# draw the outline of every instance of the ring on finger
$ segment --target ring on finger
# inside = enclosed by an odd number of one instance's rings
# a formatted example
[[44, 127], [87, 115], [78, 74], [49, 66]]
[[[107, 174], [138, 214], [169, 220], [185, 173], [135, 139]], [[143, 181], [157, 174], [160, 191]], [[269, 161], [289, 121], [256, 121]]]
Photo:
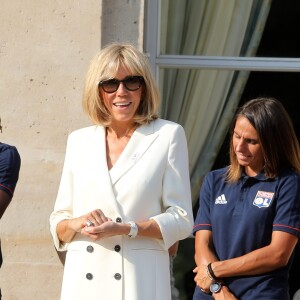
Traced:
[[95, 226], [94, 225], [94, 223], [88, 219], [85, 223], [87, 227]]

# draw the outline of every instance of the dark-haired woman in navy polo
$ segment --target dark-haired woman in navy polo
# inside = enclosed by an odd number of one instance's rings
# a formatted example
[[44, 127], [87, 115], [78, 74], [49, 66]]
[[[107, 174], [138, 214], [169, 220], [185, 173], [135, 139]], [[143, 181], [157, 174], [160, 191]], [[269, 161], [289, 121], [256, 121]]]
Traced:
[[195, 223], [194, 231], [195, 237], [195, 259], [197, 266], [194, 270], [196, 287], [193, 299], [232, 299], [251, 300], [255, 299], [272, 300], [289, 300], [288, 274], [291, 264], [294, 249], [300, 235], [300, 161], [299, 144], [290, 119], [282, 104], [274, 99], [261, 98], [250, 101], [238, 110], [231, 128], [230, 159], [229, 167], [211, 172], [207, 175], [203, 183], [200, 195], [200, 204]]

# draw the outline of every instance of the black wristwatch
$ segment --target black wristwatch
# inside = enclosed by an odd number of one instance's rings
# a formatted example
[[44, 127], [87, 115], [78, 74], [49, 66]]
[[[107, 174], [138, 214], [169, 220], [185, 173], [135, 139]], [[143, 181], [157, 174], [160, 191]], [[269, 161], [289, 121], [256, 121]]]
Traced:
[[222, 284], [218, 282], [214, 281], [216, 282], [212, 282], [210, 286], [210, 289], [211, 293], [217, 293], [221, 290], [222, 286]]

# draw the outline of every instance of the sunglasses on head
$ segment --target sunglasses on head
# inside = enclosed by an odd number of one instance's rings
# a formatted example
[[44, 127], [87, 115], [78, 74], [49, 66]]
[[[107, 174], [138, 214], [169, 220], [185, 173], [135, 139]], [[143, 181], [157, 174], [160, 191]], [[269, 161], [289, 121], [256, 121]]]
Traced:
[[122, 82], [126, 89], [130, 91], [135, 91], [139, 89], [144, 81], [144, 78], [140, 76], [129, 76], [122, 80], [120, 80], [113, 78], [114, 79], [104, 80], [100, 81], [98, 85], [107, 93], [113, 93], [117, 91], [121, 82]]

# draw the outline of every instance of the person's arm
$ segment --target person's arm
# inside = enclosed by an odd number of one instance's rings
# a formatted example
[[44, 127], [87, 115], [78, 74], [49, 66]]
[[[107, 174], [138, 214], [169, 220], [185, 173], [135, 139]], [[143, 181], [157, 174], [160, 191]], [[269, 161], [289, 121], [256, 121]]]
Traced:
[[[112, 221], [108, 220], [98, 224], [94, 224], [97, 226], [86, 227], [82, 230], [78, 229], [83, 234], [88, 236], [94, 240], [99, 240], [99, 239], [116, 235], [128, 235], [131, 229], [130, 224], [126, 223], [116, 223]], [[137, 235], [140, 236], [154, 238], [162, 240], [162, 235], [158, 224], [153, 220], [148, 220], [150, 221], [138, 222], [136, 223], [138, 230]], [[73, 220], [68, 220], [71, 221]]]
[[[197, 272], [195, 279], [198, 286], [207, 291], [210, 283], [207, 274], [207, 262], [211, 257], [211, 266], [215, 277], [222, 279], [228, 277], [239, 276], [256, 275], [266, 273], [287, 265], [298, 239], [296, 236], [285, 232], [278, 231], [274, 231], [272, 235], [272, 241], [268, 246], [252, 251], [242, 256], [235, 258], [222, 261], [213, 260], [214, 258], [207, 255], [204, 260], [198, 252], [199, 259], [198, 257], [197, 268], [193, 271]], [[198, 246], [198, 251], [203, 251], [204, 246]], [[199, 245], [201, 241], [199, 238], [197, 244]]]
[[10, 195], [6, 192], [2, 190], [0, 190], [0, 219], [1, 219], [4, 213], [11, 201], [12, 197], [11, 195]]
[[270, 244], [264, 247], [257, 249], [237, 258], [212, 263], [212, 269], [217, 277], [226, 277], [261, 274], [272, 271], [287, 265], [298, 240], [298, 229], [300, 226], [299, 212], [300, 190], [300, 178], [299, 174], [293, 173], [286, 176], [282, 176], [277, 193], [278, 200], [276, 203], [276, 214], [273, 223], [273, 231]]
[[276, 204], [276, 214], [273, 223], [273, 231], [270, 244], [266, 246], [250, 252], [240, 257], [219, 262], [212, 263], [212, 269], [217, 277], [226, 277], [261, 274], [272, 271], [287, 265], [298, 240], [298, 229], [300, 225], [299, 215], [300, 185], [300, 178], [298, 174], [292, 174], [287, 176], [282, 177], [280, 184], [280, 189], [277, 191], [279, 199]]
[[217, 259], [213, 250], [212, 232], [209, 230], [200, 230], [196, 232], [195, 239], [195, 261], [197, 266], [200, 265], [206, 265], [209, 263], [216, 261]]
[[[209, 293], [209, 289], [210, 285], [213, 281], [208, 277], [206, 267], [209, 263], [218, 261], [213, 249], [212, 234], [211, 230], [200, 230], [196, 232], [195, 241], [195, 261], [197, 266], [194, 270], [195, 273], [199, 270], [195, 277], [195, 281], [198, 287], [207, 293]], [[228, 289], [228, 287], [223, 285], [220, 291], [217, 293], [212, 294], [212, 297], [217, 300], [233, 300], [237, 299], [233, 293]], [[204, 273], [201, 271], [204, 270]]]
[[[84, 235], [88, 236], [93, 240], [97, 240], [108, 237], [116, 235], [128, 235], [131, 228], [130, 224], [126, 223], [118, 223], [111, 221], [111, 219], [105, 216], [101, 209], [97, 209], [87, 214], [77, 218], [67, 219], [60, 221], [57, 225], [56, 229], [58, 238], [62, 242], [67, 243], [71, 242], [75, 235], [75, 234], [80, 232]], [[148, 220], [150, 221], [138, 222], [136, 223], [138, 230], [137, 235], [147, 237], [162, 239], [162, 235], [159, 226], [156, 221], [152, 220]], [[92, 222], [93, 226], [88, 227], [85, 222], [88, 221]]]
[[0, 160], [0, 173], [1, 177], [0, 188], [0, 220], [10, 203], [13, 196], [14, 190], [18, 180], [21, 162], [21, 159], [16, 147], [4, 144], [1, 143]]
[[199, 288], [204, 292], [209, 293], [210, 291], [210, 285], [212, 282], [212, 278], [208, 276], [207, 271], [207, 265], [210, 263], [218, 260], [215, 253], [214, 249], [213, 240], [213, 236], [211, 222], [211, 215], [210, 202], [213, 184], [212, 173], [209, 173], [204, 179], [201, 190], [200, 195], [200, 200], [199, 207], [195, 221], [194, 233], [195, 235], [195, 253], [194, 258], [196, 263], [196, 267], [193, 271], [195, 274], [194, 280]]
[[[167, 146], [168, 155], [165, 170], [163, 176], [163, 183], [161, 195], [163, 209], [160, 213], [152, 217], [148, 220], [139, 221], [135, 222], [138, 229], [137, 235], [139, 236], [157, 239], [161, 241], [162, 245], [167, 250], [175, 244], [178, 240], [186, 238], [191, 232], [193, 223], [188, 166], [188, 156], [187, 145], [184, 131], [181, 126], [172, 126], [168, 132], [169, 143]], [[128, 235], [131, 228], [128, 223], [116, 223], [111, 221], [105, 222], [92, 218], [91, 220], [96, 226], [86, 227], [80, 232], [94, 240], [117, 235]], [[166, 135], [166, 132], [161, 133]], [[170, 250], [175, 250], [175, 247]]]
[[213, 293], [212, 295], [213, 299], [218, 300], [237, 300], [237, 299], [233, 293], [229, 290], [227, 286], [222, 286], [221, 290], [217, 293]]
[[[213, 232], [211, 231], [210, 210], [210, 201], [211, 197], [212, 181], [209, 177], [210, 175], [205, 177], [200, 194], [200, 198], [201, 202], [199, 208], [195, 222], [195, 227], [194, 231], [195, 235], [195, 260], [197, 267], [192, 271], [196, 274], [194, 280], [196, 284], [203, 292], [208, 293], [210, 292], [210, 286], [213, 281], [211, 276], [207, 272], [207, 264], [218, 261], [217, 257], [214, 250], [213, 239]], [[211, 295], [215, 299], [225, 300], [223, 299], [232, 300], [237, 299], [227, 286], [222, 285], [221, 289], [218, 293]], [[203, 228], [200, 230], [196, 231], [195, 228]], [[223, 280], [220, 278], [220, 283]]]
[[[138, 227], [138, 235], [145, 237], [149, 237], [158, 239], [162, 239], [162, 236], [161, 231], [157, 222], [151, 219], [152, 220], [142, 222], [138, 222], [136, 223]], [[128, 226], [128, 224], [126, 224], [124, 225]], [[128, 234], [127, 232], [126, 234]], [[128, 227], [127, 228], [128, 230]], [[130, 230], [130, 227], [129, 228]]]
[[73, 181], [71, 163], [71, 159], [72, 155], [71, 151], [72, 147], [72, 133], [68, 138], [65, 157], [62, 174], [59, 187], [58, 193], [55, 204], [54, 210], [51, 214], [49, 219], [50, 223], [50, 230], [56, 250], [61, 251], [66, 251], [69, 243], [71, 242], [77, 232], [80, 232], [80, 230], [84, 225], [81, 224], [86, 220], [78, 221], [77, 218], [73, 220], [73, 210], [72, 195]]
[[[104, 213], [100, 209], [96, 209], [87, 214], [81, 216], [76, 218], [67, 219], [60, 221], [57, 225], [56, 230], [58, 238], [61, 242], [70, 243], [74, 237], [76, 233], [80, 232], [90, 237], [94, 240], [114, 235], [118, 232], [116, 232], [117, 227], [115, 227], [115, 231], [112, 233], [112, 227], [108, 228], [107, 225], [105, 230], [103, 224], [109, 221], [111, 221], [110, 223], [114, 223], [110, 218], [106, 217]], [[92, 222], [93, 226], [91, 227], [87, 227], [86, 221]]]
[[212, 233], [210, 230], [198, 230], [195, 235], [195, 254], [194, 256], [197, 267], [192, 271], [197, 274], [195, 275], [194, 280], [199, 288], [208, 293], [209, 293], [209, 288], [212, 281], [208, 276], [206, 272], [206, 267], [208, 264], [217, 260], [213, 250]]
[[297, 237], [291, 234], [285, 232], [279, 231], [273, 231], [271, 243], [267, 246], [253, 251], [240, 257], [235, 258], [227, 260], [215, 262], [212, 263], [212, 268], [214, 273], [216, 277], [227, 277], [249, 275], [254, 275], [266, 273], [282, 267], [286, 266], [297, 243], [298, 239]]
[[[168, 161], [164, 176], [162, 196], [163, 205], [165, 209], [159, 214], [147, 220], [135, 222], [138, 228], [138, 236], [148, 237], [161, 240], [166, 249], [172, 246], [175, 242], [188, 236], [192, 229], [192, 211], [188, 170], [188, 161], [186, 140], [182, 127], [178, 126], [176, 130], [172, 130], [170, 134], [170, 144], [168, 148]], [[98, 222], [96, 216], [89, 218], [87, 214], [76, 219], [72, 218], [72, 203], [71, 198], [67, 196], [73, 192], [66, 190], [72, 185], [68, 182], [72, 176], [70, 173], [69, 159], [70, 139], [67, 148], [65, 162], [59, 192], [56, 203], [55, 209], [50, 218], [50, 222], [56, 247], [60, 249], [65, 249], [65, 244], [71, 242], [76, 233], [81, 233], [95, 240], [116, 235], [128, 235], [131, 228], [128, 223], [117, 223], [109, 220], [109, 215], [106, 220], [103, 219]], [[95, 226], [90, 227], [86, 227], [85, 223], [88, 219], [93, 222]]]
[[[163, 247], [167, 250], [177, 241], [187, 238], [192, 233], [193, 217], [191, 195], [189, 172], [188, 155], [187, 143], [184, 130], [181, 126], [177, 125], [167, 132], [166, 138], [169, 139], [167, 162], [163, 178], [162, 193], [161, 197], [163, 210], [161, 214], [151, 217], [158, 225], [160, 229], [160, 235], [156, 235], [156, 238], [161, 238]], [[154, 222], [151, 226], [157, 226]], [[148, 225], [144, 224], [143, 227]]]
[[77, 218], [75, 219], [67, 219], [63, 220], [58, 223], [56, 228], [58, 239], [62, 242], [66, 243], [70, 243], [74, 237], [77, 232], [80, 232], [84, 225], [82, 225], [82, 222]]

